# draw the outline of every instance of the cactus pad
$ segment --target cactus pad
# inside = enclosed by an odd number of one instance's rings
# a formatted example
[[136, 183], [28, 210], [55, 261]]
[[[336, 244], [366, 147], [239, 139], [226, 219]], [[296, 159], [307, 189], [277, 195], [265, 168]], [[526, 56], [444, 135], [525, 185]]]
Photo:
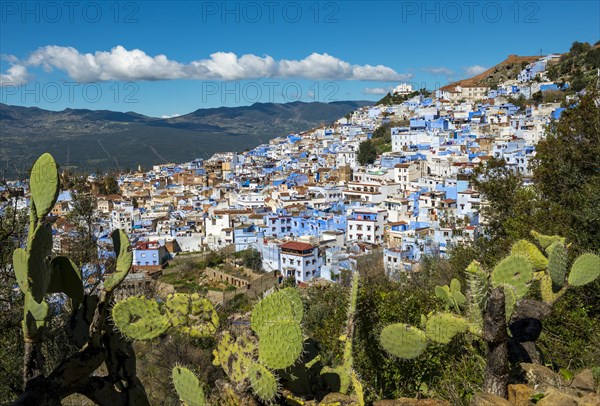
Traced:
[[166, 304], [166, 313], [171, 325], [175, 327], [181, 332], [195, 338], [205, 337], [213, 335], [217, 330], [219, 323], [219, 317], [211, 302], [205, 298], [201, 298], [198, 294], [190, 294], [176, 293], [168, 296]]
[[204, 392], [197, 377], [187, 368], [177, 366], [172, 369], [172, 377], [173, 383], [178, 395], [182, 402], [189, 406], [205, 406], [205, 401]]
[[58, 256], [52, 259], [50, 267], [51, 271], [51, 275], [50, 282], [48, 286], [47, 293], [56, 293], [63, 292], [75, 302], [80, 304], [83, 300], [84, 294], [81, 272], [74, 262], [64, 256]]
[[303, 317], [303, 307], [301, 299], [296, 289], [292, 288], [287, 288], [271, 294], [263, 299], [254, 306], [251, 318], [251, 327], [258, 335], [262, 329], [269, 326], [269, 324], [278, 320], [294, 320], [299, 323]]
[[34, 164], [31, 171], [30, 181], [31, 197], [33, 201], [38, 219], [42, 219], [51, 211], [57, 200], [60, 189], [60, 179], [58, 173], [58, 167], [53, 157], [48, 153], [43, 153]]
[[257, 363], [253, 363], [248, 370], [248, 380], [254, 394], [264, 402], [269, 403], [273, 401], [277, 397], [278, 389], [278, 382], [274, 375], [267, 369], [263, 366]]
[[46, 256], [50, 254], [52, 243], [52, 235], [49, 225], [40, 223], [35, 229], [30, 246], [28, 250], [16, 249], [13, 253], [13, 262], [18, 283], [21, 289], [31, 295], [36, 302], [40, 303], [46, 294], [51, 274], [46, 261]]
[[533, 266], [534, 270], [542, 270], [548, 268], [548, 260], [536, 246], [530, 242], [526, 240], [520, 240], [513, 245], [511, 250], [511, 254], [519, 256], [524, 256], [529, 259]]
[[518, 299], [522, 298], [527, 292], [529, 288], [529, 283], [533, 277], [533, 271], [531, 263], [525, 256], [518, 256], [513, 254], [503, 259], [494, 269], [491, 275], [491, 282], [494, 287], [507, 284], [515, 287]]
[[489, 286], [488, 274], [482, 268], [480, 264], [476, 261], [472, 261], [470, 265], [467, 268], [465, 273], [466, 275], [468, 291], [468, 304], [467, 311], [470, 321], [479, 327], [483, 328], [483, 311], [486, 307], [487, 297]]
[[600, 257], [594, 254], [586, 253], [576, 259], [571, 268], [568, 278], [569, 285], [576, 286], [582, 286], [595, 280], [600, 274]]
[[116, 229], [111, 235], [114, 250], [117, 257], [116, 262], [116, 272], [115, 272], [104, 279], [104, 288], [108, 291], [114, 290], [124, 279], [127, 275], [133, 262], [133, 254], [130, 250], [130, 243], [126, 233], [120, 229]]
[[548, 273], [551, 279], [553, 284], [560, 288], [564, 286], [567, 268], [568, 254], [565, 246], [560, 242], [555, 242], [548, 251], [550, 252], [549, 256]]
[[446, 344], [450, 342], [454, 336], [461, 333], [465, 333], [469, 327], [469, 323], [465, 318], [449, 313], [436, 313], [428, 319], [426, 326], [426, 336], [436, 343]]
[[561, 296], [560, 293], [555, 293], [553, 289], [553, 281], [549, 275], [544, 275], [540, 280], [540, 291], [542, 299], [545, 302], [551, 304], [557, 300]]
[[137, 340], [149, 340], [157, 337], [166, 331], [169, 326], [168, 320], [164, 315], [160, 313], [158, 303], [152, 300], [148, 300], [143, 297], [130, 297], [117, 303], [112, 309], [112, 317], [116, 326], [123, 334], [132, 339]]
[[400, 358], [407, 359], [413, 359], [419, 356], [426, 348], [428, 344], [427, 338], [424, 332], [416, 328], [406, 324], [399, 323], [387, 326], [383, 329], [380, 335], [380, 341], [384, 349], [388, 352]]
[[511, 285], [504, 285], [505, 305], [505, 317], [508, 323], [516, 306], [517, 300], [518, 300], [517, 295], [516, 288]]
[[542, 248], [546, 249], [556, 242], [559, 241], [563, 244], [565, 243], [565, 238], [557, 235], [551, 236], [543, 235], [533, 230], [532, 229], [531, 234], [538, 242]]
[[20, 288], [23, 292], [30, 292], [28, 277], [28, 265], [29, 255], [26, 249], [18, 248], [13, 251], [13, 266], [18, 284]]
[[234, 339], [231, 335], [229, 331], [224, 331], [221, 336], [216, 348], [213, 352], [214, 357], [213, 361], [213, 365], [217, 366], [221, 366], [224, 371], [231, 381], [239, 384], [243, 382], [246, 377], [247, 372], [250, 366], [255, 363], [254, 356], [256, 349], [256, 344], [253, 338], [244, 333]]
[[449, 307], [452, 300], [451, 297], [450, 292], [450, 288], [447, 286], [435, 286], [434, 291], [436, 297], [443, 301], [447, 307]]
[[25, 294], [24, 311], [24, 318], [22, 322], [23, 330], [25, 338], [30, 339], [34, 339], [39, 333], [44, 326], [49, 313], [49, 307], [45, 300], [43, 300], [39, 303], [32, 298], [32, 296], [27, 293]]
[[302, 332], [299, 323], [292, 321], [279, 320], [271, 324], [270, 328], [261, 330], [259, 337], [259, 361], [271, 369], [284, 369], [294, 364], [302, 352], [303, 344]]

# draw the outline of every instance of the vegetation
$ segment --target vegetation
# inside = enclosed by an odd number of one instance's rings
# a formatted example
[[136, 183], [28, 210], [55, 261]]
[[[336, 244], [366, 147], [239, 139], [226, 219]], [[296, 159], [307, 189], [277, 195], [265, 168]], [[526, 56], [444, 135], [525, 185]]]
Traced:
[[591, 45], [585, 42], [583, 43], [574, 41], [568, 53], [562, 55], [559, 62], [549, 67], [547, 73], [549, 79], [556, 82], [563, 83], [568, 82], [572, 90], [578, 92], [589, 86], [595, 86], [597, 83], [597, 71], [600, 67], [600, 44]]
[[394, 93], [388, 93], [381, 99], [375, 105], [387, 105], [400, 104], [416, 96], [421, 95], [428, 98], [431, 94], [431, 92], [424, 88], [421, 89], [405, 95]]
[[[421, 315], [418, 327], [400, 323], [386, 326], [380, 334], [381, 345], [389, 352], [403, 359], [415, 359], [432, 343], [447, 344], [458, 334], [470, 333], [485, 341], [488, 348], [484, 387], [484, 391], [507, 398], [509, 348], [511, 348], [511, 358], [517, 362], [539, 360], [535, 347], [525, 343], [536, 341], [541, 331], [541, 319], [547, 316], [549, 308], [571, 287], [583, 286], [594, 281], [600, 274], [600, 257], [590, 253], [581, 255], [569, 266], [564, 238], [556, 236], [547, 236], [532, 232], [540, 247], [546, 251], [546, 257], [535, 244], [523, 239], [513, 245], [510, 255], [498, 263], [491, 272], [486, 271], [477, 261], [472, 262], [466, 270], [466, 277], [469, 287], [467, 296], [461, 292], [461, 285], [459, 279], [452, 279], [450, 285], [435, 286], [435, 296], [444, 303], [445, 311]], [[542, 302], [523, 301], [533, 281], [539, 281]], [[507, 326], [511, 333], [510, 340], [507, 332]], [[500, 318], [495, 318], [496, 312]]]
[[377, 152], [375, 146], [371, 140], [366, 140], [360, 143], [357, 155], [357, 160], [360, 165], [366, 166], [374, 163], [377, 157]]

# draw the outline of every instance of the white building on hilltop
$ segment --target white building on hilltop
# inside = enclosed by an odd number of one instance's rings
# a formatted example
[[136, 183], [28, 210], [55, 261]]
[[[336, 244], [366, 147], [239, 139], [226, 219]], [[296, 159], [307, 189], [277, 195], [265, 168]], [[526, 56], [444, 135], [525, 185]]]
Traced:
[[402, 83], [400, 84], [394, 88], [393, 93], [396, 94], [404, 95], [409, 94], [413, 92], [413, 88], [411, 84], [406, 83]]

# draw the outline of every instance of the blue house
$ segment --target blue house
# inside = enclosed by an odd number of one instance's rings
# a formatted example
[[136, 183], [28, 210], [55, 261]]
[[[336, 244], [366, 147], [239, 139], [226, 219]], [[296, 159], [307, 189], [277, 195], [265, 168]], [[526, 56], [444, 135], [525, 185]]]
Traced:
[[239, 225], [234, 228], [234, 242], [236, 251], [241, 251], [255, 246], [259, 240], [262, 240], [265, 234], [260, 230], [253, 224], [248, 224], [246, 225]]

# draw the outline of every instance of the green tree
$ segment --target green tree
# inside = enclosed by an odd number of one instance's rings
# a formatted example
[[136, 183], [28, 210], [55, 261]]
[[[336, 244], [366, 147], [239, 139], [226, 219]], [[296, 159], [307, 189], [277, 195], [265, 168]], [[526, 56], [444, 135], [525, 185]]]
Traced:
[[96, 200], [92, 194], [86, 190], [80, 181], [71, 191], [72, 203], [72, 209], [66, 216], [67, 220], [73, 225], [75, 229], [66, 240], [64, 252], [81, 268], [85, 265], [97, 265], [99, 264], [94, 232], [94, 228], [96, 221], [95, 208], [96, 210]]
[[600, 250], [600, 171], [600, 108], [598, 104], [598, 92], [588, 89], [587, 94], [583, 96], [575, 107], [564, 111], [560, 119], [551, 123], [547, 129], [546, 138], [536, 146], [536, 155], [532, 162], [533, 178], [545, 212], [545, 223], [549, 228], [545, 231], [564, 235], [575, 244], [578, 250]]
[[16, 210], [14, 205], [9, 205], [0, 214], [0, 375], [4, 378], [0, 379], [0, 403], [5, 404], [15, 399], [22, 392], [22, 372], [21, 368], [23, 356], [23, 343], [21, 335], [21, 323], [23, 311], [23, 300], [20, 294], [15, 293], [14, 289], [16, 281], [12, 266], [12, 254], [13, 250], [23, 244], [26, 238], [27, 210]]
[[115, 176], [110, 174], [106, 174], [103, 178], [99, 188], [100, 193], [105, 195], [116, 194], [120, 194], [120, 189], [117, 180]]
[[536, 212], [534, 204], [535, 198], [535, 191], [522, 186], [523, 179], [521, 175], [513, 171], [506, 163], [504, 159], [491, 158], [484, 164], [475, 169], [471, 177], [471, 185], [483, 195], [484, 203], [479, 211], [485, 220], [486, 230], [489, 237], [496, 245], [500, 240], [504, 240], [508, 243], [528, 235]]
[[375, 147], [370, 140], [364, 140], [359, 146], [358, 154], [357, 155], [357, 159], [360, 165], [367, 166], [365, 165], [373, 164], [377, 157], [377, 152]]

